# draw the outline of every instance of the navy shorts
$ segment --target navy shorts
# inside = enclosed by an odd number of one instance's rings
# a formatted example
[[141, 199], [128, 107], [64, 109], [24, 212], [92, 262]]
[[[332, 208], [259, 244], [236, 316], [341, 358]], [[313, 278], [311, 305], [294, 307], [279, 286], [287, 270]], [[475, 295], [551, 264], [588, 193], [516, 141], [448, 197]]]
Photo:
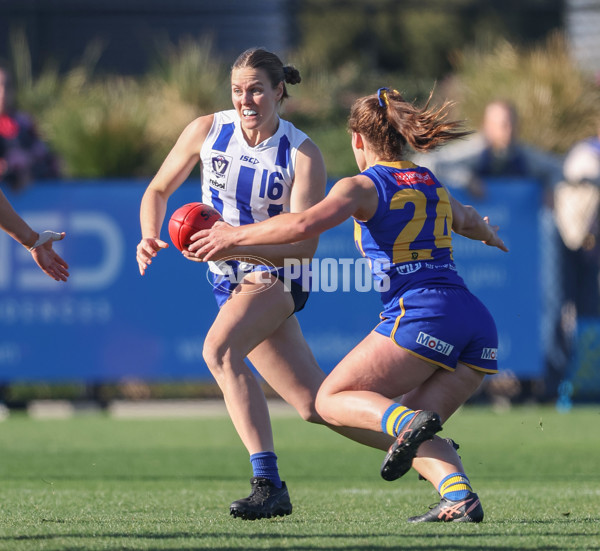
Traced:
[[397, 344], [414, 355], [448, 370], [453, 371], [459, 361], [476, 370], [486, 373], [497, 373], [497, 354], [498, 340], [496, 327], [493, 318], [483, 303], [467, 289], [459, 287], [446, 287], [442, 288], [412, 290], [393, 300], [389, 306], [380, 315], [382, 321], [375, 327], [375, 331], [390, 338]]
[[251, 269], [247, 269], [240, 273], [237, 266], [233, 266], [233, 271], [231, 276], [225, 276], [215, 273], [211, 273], [212, 277], [213, 293], [220, 309], [231, 296], [236, 287], [240, 284], [245, 274], [257, 271], [264, 271], [269, 273], [282, 281], [287, 291], [291, 293], [294, 305], [294, 309], [291, 315], [303, 309], [309, 297], [309, 291], [304, 289], [302, 285], [298, 281], [284, 277], [284, 268], [275, 269], [268, 266], [258, 265], [254, 265]]

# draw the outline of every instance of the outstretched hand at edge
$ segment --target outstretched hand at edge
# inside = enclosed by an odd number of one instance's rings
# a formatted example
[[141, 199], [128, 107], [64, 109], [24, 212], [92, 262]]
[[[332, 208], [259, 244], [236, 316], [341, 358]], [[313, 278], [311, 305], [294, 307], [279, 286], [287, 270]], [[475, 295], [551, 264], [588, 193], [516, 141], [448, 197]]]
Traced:
[[42, 270], [47, 275], [57, 281], [66, 281], [69, 276], [68, 265], [53, 249], [52, 242], [62, 240], [66, 236], [65, 232], [60, 233], [51, 231], [43, 231], [40, 235], [37, 241], [29, 250], [34, 260]]

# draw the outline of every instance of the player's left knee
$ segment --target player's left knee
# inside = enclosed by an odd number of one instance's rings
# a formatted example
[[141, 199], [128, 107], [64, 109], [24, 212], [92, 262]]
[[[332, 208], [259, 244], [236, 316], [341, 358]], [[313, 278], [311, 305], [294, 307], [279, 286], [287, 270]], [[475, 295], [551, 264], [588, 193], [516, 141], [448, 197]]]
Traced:
[[318, 413], [315, 407], [314, 400], [298, 407], [296, 405], [296, 409], [302, 419], [310, 423], [320, 424], [324, 424], [324, 421]]
[[321, 419], [320, 423], [325, 424], [331, 424], [334, 420], [329, 413], [329, 406], [330, 402], [329, 400], [329, 396], [323, 394], [320, 391], [317, 395], [315, 402], [315, 407], [317, 415]]
[[218, 378], [231, 374], [233, 367], [239, 364], [240, 356], [238, 352], [226, 341], [219, 339], [206, 337], [203, 349], [203, 358], [214, 377]]

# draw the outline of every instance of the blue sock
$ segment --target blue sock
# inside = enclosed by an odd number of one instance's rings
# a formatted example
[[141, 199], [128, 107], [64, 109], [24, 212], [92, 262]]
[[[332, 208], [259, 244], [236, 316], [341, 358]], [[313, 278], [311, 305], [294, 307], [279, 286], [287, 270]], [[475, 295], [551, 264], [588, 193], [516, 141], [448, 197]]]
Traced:
[[463, 473], [456, 472], [445, 477], [440, 483], [438, 489], [441, 497], [454, 501], [458, 501], [466, 498], [473, 491], [467, 476]]
[[254, 477], [261, 477], [269, 479], [278, 488], [282, 488], [282, 482], [279, 476], [277, 464], [277, 455], [273, 452], [260, 452], [251, 455], [250, 460], [253, 470]]
[[402, 404], [394, 403], [384, 413], [381, 423], [382, 432], [383, 432], [392, 436], [397, 437], [410, 420], [417, 414], [412, 410], [401, 405]]

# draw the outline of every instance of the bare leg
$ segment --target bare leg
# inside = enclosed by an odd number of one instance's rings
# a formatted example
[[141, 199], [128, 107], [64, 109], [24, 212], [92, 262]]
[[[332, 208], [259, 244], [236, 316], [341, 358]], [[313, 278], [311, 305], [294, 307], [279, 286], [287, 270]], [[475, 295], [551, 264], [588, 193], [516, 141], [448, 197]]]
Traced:
[[[458, 363], [455, 373], [440, 369], [421, 386], [406, 394], [402, 400], [403, 405], [412, 409], [423, 409], [437, 411], [443, 423], [475, 392], [482, 382], [485, 375], [463, 364]], [[440, 481], [446, 476], [454, 472], [464, 472], [464, 467], [455, 449], [442, 439], [436, 436], [433, 440], [423, 443], [420, 447], [417, 456], [413, 462], [413, 467], [424, 477], [432, 483], [437, 491]]]
[[[283, 284], [278, 281], [270, 288], [260, 293], [251, 293], [253, 282], [247, 277], [239, 289], [222, 308], [206, 338], [204, 348], [204, 356], [208, 366], [223, 392], [225, 403], [236, 430], [250, 454], [266, 451], [274, 451], [274, 447], [269, 413], [265, 397], [256, 378], [244, 360], [247, 355], [262, 376], [278, 394], [298, 411], [302, 418], [310, 422], [326, 424], [315, 410], [315, 399], [320, 385], [325, 378], [303, 336], [297, 320], [294, 316], [289, 317], [293, 309], [293, 301], [290, 294], [284, 291]], [[360, 443], [386, 451], [394, 440], [378, 431], [374, 432], [342, 427], [330, 427], [337, 432]]]
[[295, 316], [291, 316], [281, 326], [250, 353], [249, 358], [264, 379], [284, 400], [295, 408], [304, 420], [315, 423], [324, 424], [343, 435], [362, 444], [386, 451], [394, 439], [378, 431], [373, 431], [328, 425], [316, 411], [315, 400], [319, 388], [325, 378], [301, 332], [300, 326]]
[[254, 375], [244, 360], [250, 351], [266, 338], [277, 330], [293, 310], [293, 302], [290, 293], [282, 293], [282, 285], [279, 281], [271, 287], [259, 293], [252, 293], [261, 284], [253, 282], [253, 277], [248, 276], [220, 311], [205, 339], [203, 354], [206, 362], [223, 393], [227, 409], [234, 425], [242, 441], [250, 454], [266, 451], [273, 451], [273, 441], [269, 413], [265, 397]]
[[437, 368], [411, 354], [380, 333], [370, 332], [336, 367], [323, 383], [317, 397], [317, 409], [326, 421], [337, 426], [349, 426], [381, 432], [381, 420], [386, 410], [396, 402], [395, 397], [403, 395], [422, 384], [435, 373]]
[[[317, 396], [317, 410], [329, 423], [381, 431], [381, 419], [387, 408], [395, 402], [394, 397], [403, 395], [402, 404], [409, 408], [437, 411], [443, 423], [472, 395], [485, 375], [460, 363], [454, 373], [434, 366], [410, 353], [382, 335], [372, 332], [347, 355], [325, 380]], [[454, 472], [464, 472], [459, 456], [450, 445], [439, 437], [421, 444], [413, 466], [437, 488], [441, 479]]]

